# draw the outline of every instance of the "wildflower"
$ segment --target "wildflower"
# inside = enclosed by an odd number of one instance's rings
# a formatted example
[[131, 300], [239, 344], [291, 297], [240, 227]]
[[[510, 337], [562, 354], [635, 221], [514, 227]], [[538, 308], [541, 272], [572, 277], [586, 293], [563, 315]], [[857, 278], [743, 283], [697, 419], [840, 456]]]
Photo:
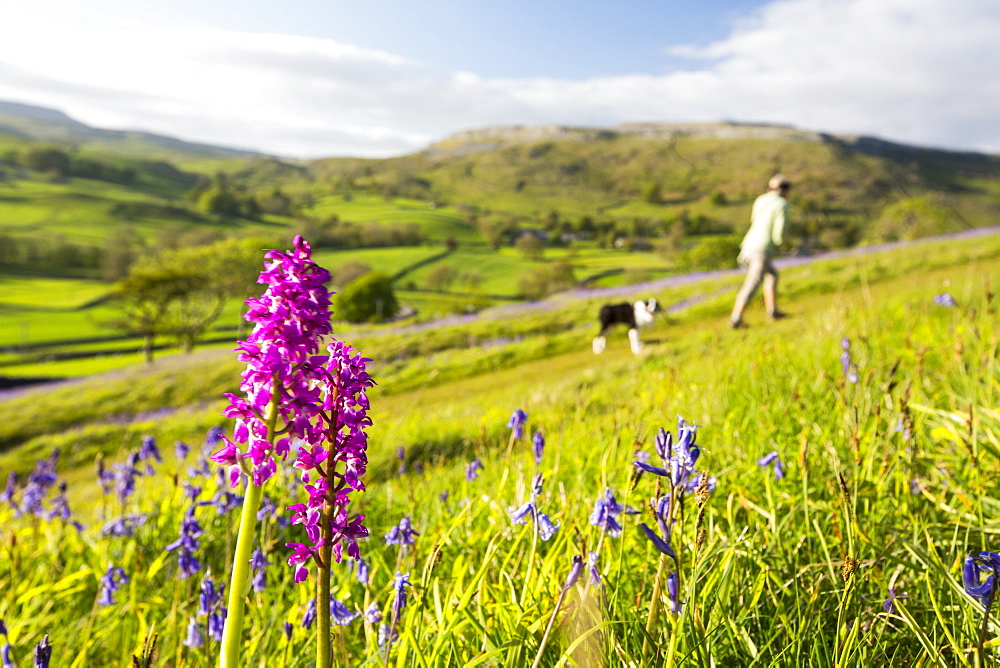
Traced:
[[[364, 515], [350, 515], [351, 494], [366, 489], [361, 479], [366, 471], [368, 438], [365, 429], [372, 424], [367, 414], [369, 407], [366, 391], [375, 384], [365, 369], [369, 360], [360, 356], [350, 346], [334, 340], [327, 347], [328, 355], [319, 371], [321, 394], [318, 398], [322, 436], [330, 436], [329, 448], [324, 447], [322, 439], [304, 440], [312, 445], [300, 447], [294, 466], [302, 470], [301, 480], [307, 503], [291, 506], [293, 524], [304, 524], [316, 526], [318, 533], [309, 534], [314, 556], [326, 545], [332, 546], [332, 557], [339, 563], [345, 553], [353, 559], [361, 558], [357, 540], [368, 537], [368, 529], [363, 525]], [[291, 566], [293, 557], [302, 556], [301, 552], [288, 559]], [[306, 567], [300, 563], [298, 572]]]
[[316, 599], [312, 597], [307, 604], [305, 612], [304, 612], [301, 624], [303, 628], [310, 629], [316, 618]]
[[330, 615], [331, 621], [340, 626], [346, 626], [357, 617], [359, 616], [359, 613], [353, 612], [342, 603], [331, 598], [330, 605]]
[[932, 301], [937, 305], [945, 307], [956, 307], [957, 303], [952, 295], [948, 293], [943, 293], [933, 297]]
[[407, 602], [407, 596], [405, 586], [411, 584], [408, 579], [409, 573], [403, 574], [397, 571], [393, 581], [393, 587], [395, 594], [392, 605], [393, 620], [398, 620]]
[[622, 527], [617, 518], [621, 513], [630, 514], [637, 514], [636, 510], [618, 503], [613, 492], [610, 488], [606, 488], [605, 492], [596, 499], [594, 507], [589, 519], [591, 525], [596, 526], [612, 537], [618, 537], [621, 533]]
[[[240, 387], [243, 396], [225, 394], [231, 402], [224, 415], [236, 420], [232, 439], [220, 434], [223, 446], [211, 456], [215, 462], [240, 469], [240, 462], [247, 463], [254, 485], [260, 486], [276, 472], [275, 456], [286, 457], [293, 438], [302, 438], [310, 443], [321, 438], [314, 420], [319, 392], [312, 384], [322, 376], [311, 359], [319, 350], [319, 340], [331, 332], [329, 311], [330, 297], [324, 285], [331, 277], [327, 271], [312, 261], [310, 245], [300, 236], [296, 236], [293, 251], [286, 253], [270, 250], [265, 255], [267, 262], [257, 281], [268, 286], [260, 297], [247, 300], [249, 309], [244, 318], [256, 324], [248, 339], [238, 343], [238, 360], [248, 363]], [[263, 416], [270, 404], [288, 428], [279, 438], [269, 432], [269, 427]]]
[[406, 464], [406, 453], [404, 447], [401, 446], [397, 448], [397, 458], [399, 461], [398, 475], [402, 475], [406, 473], [407, 469]]
[[19, 505], [14, 501], [14, 496], [16, 492], [16, 488], [17, 476], [15, 472], [10, 472], [8, 475], [7, 482], [4, 491], [0, 495], [0, 501], [9, 504], [16, 513], [20, 512]]
[[578, 581], [583, 569], [583, 558], [579, 555], [574, 555], [572, 558], [572, 565], [564, 585], [564, 591], [569, 589]]
[[16, 668], [16, 665], [13, 660], [12, 655], [12, 647], [9, 642], [6, 642], [0, 649], [0, 660], [2, 660], [3, 668]]
[[223, 637], [224, 631], [225, 621], [227, 614], [227, 608], [223, 606], [219, 606], [218, 610], [209, 615], [207, 623], [207, 629], [209, 638], [217, 642], [221, 642]]
[[100, 535], [105, 536], [131, 537], [134, 533], [136, 528], [144, 525], [147, 519], [146, 514], [129, 514], [107, 522], [100, 530]]
[[[645, 524], [641, 522], [640, 527], [657, 550], [670, 557], [676, 559], [676, 554], [672, 548], [669, 531], [664, 532], [663, 538]], [[666, 529], [665, 525], [661, 524], [661, 530]]]
[[262, 550], [256, 549], [253, 553], [251, 559], [251, 567], [254, 572], [252, 580], [252, 587], [254, 592], [260, 592], [266, 590], [266, 567], [271, 564], [266, 559], [266, 557]]
[[465, 475], [468, 482], [474, 481], [478, 476], [480, 471], [484, 468], [481, 460], [477, 457], [467, 465]]
[[195, 507], [193, 504], [186, 513], [181, 525], [181, 535], [177, 540], [165, 547], [166, 551], [177, 550], [179, 570], [179, 579], [185, 579], [200, 570], [202, 566], [194, 554], [200, 547], [199, 538], [203, 532], [195, 517]]
[[[981, 551], [968, 554], [964, 562], [963, 573], [964, 587], [967, 593], [981, 603], [984, 607], [989, 608], [994, 598], [997, 586], [996, 579], [996, 574], [1000, 569], [1000, 554], [989, 551]], [[981, 579], [983, 573], [989, 573], [985, 580]]]
[[588, 555], [589, 575], [588, 585], [599, 587], [602, 585], [602, 579], [597, 566], [599, 560], [599, 556], [596, 552], [590, 551]]
[[197, 614], [201, 616], [207, 616], [211, 614], [222, 600], [225, 587], [224, 583], [217, 588], [210, 574], [206, 574], [201, 582], [199, 590], [199, 606]]
[[287, 641], [290, 641], [292, 637], [294, 627], [290, 622], [286, 621], [283, 624], [283, 631], [285, 635]]
[[34, 651], [34, 668], [49, 668], [52, 651], [52, 647], [49, 642], [49, 638], [47, 633], [36, 647]]
[[773, 451], [758, 460], [757, 463], [760, 466], [765, 467], [773, 464], [774, 470], [774, 477], [776, 481], [785, 477], [785, 473], [783, 464], [777, 451]]
[[389, 532], [385, 535], [384, 539], [387, 544], [406, 545], [412, 545], [415, 541], [415, 536], [421, 535], [412, 528], [409, 516], [407, 516], [402, 518], [397, 526], [392, 527]]
[[450, 494], [448, 490], [443, 490], [439, 495], [439, 499], [442, 503], [446, 503], [448, 501]]
[[190, 446], [183, 442], [178, 440], [174, 443], [175, 451], [175, 458], [180, 461], [185, 460], [188, 455], [190, 451]]
[[387, 645], [390, 647], [396, 643], [399, 637], [399, 633], [386, 624], [380, 624], [378, 632], [378, 645], [380, 649]]
[[899, 416], [896, 425], [893, 429], [893, 433], [901, 433], [904, 442], [910, 440], [911, 433], [906, 421], [903, 416]]
[[119, 567], [109, 566], [104, 576], [100, 578], [101, 587], [98, 599], [98, 604], [104, 606], [114, 605], [113, 593], [120, 588], [123, 584], [127, 584], [129, 580], [123, 568]]
[[553, 523], [545, 513], [538, 512], [536, 515], [536, 523], [539, 536], [543, 541], [547, 541], [557, 533], [559, 528], [559, 523]]
[[679, 600], [679, 580], [678, 576], [675, 572], [671, 572], [667, 578], [667, 591], [672, 604], [672, 613], [677, 614], [681, 613], [681, 606], [685, 603]]
[[844, 336], [841, 342], [841, 346], [843, 350], [840, 359], [845, 377], [850, 382], [856, 384], [858, 381], [857, 365], [853, 363], [850, 350], [851, 346], [850, 340]]
[[689, 478], [695, 471], [695, 466], [700, 454], [700, 448], [695, 445], [697, 430], [697, 425], [689, 424], [682, 418], [678, 416], [678, 440], [674, 443], [672, 434], [661, 428], [655, 438], [655, 446], [657, 454], [665, 463], [666, 467], [657, 467], [641, 461], [637, 459], [634, 463], [639, 469], [671, 480], [672, 486], [676, 487], [687, 484]]
[[517, 439], [521, 439], [523, 436], [523, 428], [529, 415], [517, 407], [511, 415], [506, 427], [512, 430], [512, 438]]
[[66, 495], [68, 484], [64, 481], [59, 484], [59, 493], [51, 499], [50, 503], [51, 507], [46, 516], [48, 520], [58, 517], [64, 521], [68, 521], [71, 516], [71, 512]]
[[150, 436], [143, 436], [138, 455], [138, 461], [146, 461], [146, 475], [152, 475], [156, 472], [149, 463], [148, 459], [155, 459], [159, 464], [163, 461], [154, 438]]
[[883, 603], [883, 610], [891, 615], [896, 613], [895, 601], [903, 598], [906, 596], [905, 592], [901, 594], [897, 594], [896, 587], [889, 587], [888, 596]]
[[516, 509], [512, 507], [508, 509], [511, 514], [512, 519], [515, 524], [526, 524], [527, 522], [526, 517], [533, 517], [537, 511], [533, 501], [529, 501]]
[[364, 585], [368, 584], [369, 580], [370, 568], [368, 562], [360, 558], [355, 561], [350, 562], [351, 564], [351, 568], [355, 573], [356, 578], [358, 582]]
[[363, 616], [368, 623], [373, 625], [378, 623], [383, 619], [381, 611], [376, 602], [372, 602], [364, 612]]
[[195, 617], [190, 617], [186, 630], [187, 635], [182, 642], [182, 644], [190, 648], [200, 648], [204, 643], [203, 635], [202, 634], [199, 623]]
[[539, 465], [542, 461], [545, 443], [544, 437], [540, 431], [536, 431], [532, 438], [532, 449], [535, 463]]

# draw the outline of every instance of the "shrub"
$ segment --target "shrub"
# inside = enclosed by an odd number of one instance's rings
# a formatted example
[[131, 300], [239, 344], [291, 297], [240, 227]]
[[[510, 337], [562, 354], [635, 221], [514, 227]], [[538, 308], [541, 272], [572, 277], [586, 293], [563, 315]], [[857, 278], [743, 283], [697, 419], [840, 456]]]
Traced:
[[391, 318], [398, 313], [399, 307], [392, 285], [391, 278], [382, 272], [370, 272], [350, 283], [336, 296], [335, 305], [337, 315], [342, 319], [353, 322], [377, 321]]

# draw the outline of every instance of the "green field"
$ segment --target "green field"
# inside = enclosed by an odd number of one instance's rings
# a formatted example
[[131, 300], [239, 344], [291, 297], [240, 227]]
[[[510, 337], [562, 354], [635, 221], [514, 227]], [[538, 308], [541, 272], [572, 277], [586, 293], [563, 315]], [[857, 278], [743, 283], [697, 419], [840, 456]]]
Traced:
[[[623, 331], [612, 336], [604, 356], [590, 353], [593, 302], [554, 303], [551, 310], [412, 333], [366, 328], [340, 334], [374, 360], [367, 492], [356, 501], [371, 535], [360, 547], [371, 570], [367, 583], [358, 582], [344, 564], [333, 567], [333, 596], [353, 614], [375, 604], [398, 637], [388, 654], [378, 649], [378, 625], [358, 618], [334, 631], [334, 653], [346, 665], [718, 665], [955, 665], [991, 661], [999, 626], [964, 589], [962, 568], [969, 550], [996, 550], [997, 466], [1000, 461], [1000, 317], [991, 287], [1000, 281], [1000, 239], [988, 237], [827, 261], [782, 272], [787, 320], [768, 324], [756, 303], [743, 332], [724, 328], [732, 293], [711, 297], [662, 319], [644, 333], [645, 353], [632, 356]], [[34, 461], [61, 447], [58, 469], [81, 532], [56, 518], [21, 516], [0, 505], [0, 519], [18, 547], [0, 555], [0, 610], [19, 658], [47, 632], [63, 665], [124, 665], [153, 628], [167, 665], [212, 665], [221, 647], [207, 638], [199, 649], [184, 645], [191, 622], [205, 630], [207, 618], [198, 614], [199, 585], [209, 570], [217, 583], [227, 582], [239, 511], [194, 506], [202, 530], [195, 549], [202, 570], [179, 581], [176, 553], [162, 549], [178, 537], [180, 517], [190, 505], [181, 482], [197, 484], [208, 502], [218, 483], [189, 471], [171, 452], [175, 439], [197, 444], [208, 427], [223, 424], [221, 392], [237, 389], [240, 367], [230, 352], [205, 350], [0, 400], [0, 470], [21, 472], [14, 499]], [[240, 650], [248, 664], [311, 666], [317, 626], [301, 627], [311, 588], [292, 583], [284, 542], [304, 540], [303, 528], [264, 518], [259, 529], [268, 562], [266, 590], [246, 596], [248, 612]], [[658, 526], [649, 498], [671, 493], [669, 479], [634, 471], [639, 450], [660, 466], [653, 442], [661, 426], [677, 436], [677, 414], [697, 426], [698, 470], [714, 477], [714, 489], [674, 495], [670, 522], [672, 557], [660, 555], [639, 525]], [[94, 455], [119, 465], [145, 434], [156, 437], [165, 458], [123, 504], [93, 483]], [[512, 520], [512, 512], [528, 499], [536, 471], [545, 477], [534, 503], [559, 528], [551, 538]], [[607, 489], [639, 515], [617, 514], [622, 532], [595, 524], [591, 511]], [[109, 606], [95, 604], [107, 564], [123, 567], [130, 580]], [[134, 537], [103, 537], [98, 528], [123, 512], [147, 515]], [[297, 501], [293, 479], [282, 474], [264, 489], [280, 508]], [[406, 515], [419, 534], [407, 548], [386, 544], [382, 537]], [[665, 304], [718, 290], [719, 280], [655, 294]], [[409, 573], [407, 604], [393, 620], [393, 573]], [[526, 436], [518, 441], [505, 426], [513, 408], [528, 412]], [[578, 582], [564, 586], [574, 558], [591, 555], [599, 585], [586, 565]], [[771, 451], [781, 456], [784, 478], [756, 462]], [[545, 434], [544, 455], [532, 458], [530, 436]], [[465, 467], [477, 457], [484, 469], [470, 480]], [[952, 308], [933, 303], [945, 291], [956, 299]], [[845, 337], [851, 343], [847, 371], [840, 362]]]

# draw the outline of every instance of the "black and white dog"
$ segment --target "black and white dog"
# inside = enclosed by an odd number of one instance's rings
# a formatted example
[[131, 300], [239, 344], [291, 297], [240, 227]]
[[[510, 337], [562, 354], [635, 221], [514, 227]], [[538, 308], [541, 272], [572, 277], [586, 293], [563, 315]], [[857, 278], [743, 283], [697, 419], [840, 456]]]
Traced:
[[638, 300], [633, 304], [624, 303], [616, 304], [607, 304], [601, 307], [599, 317], [601, 328], [598, 336], [593, 339], [593, 350], [594, 354], [600, 354], [606, 349], [606, 331], [616, 324], [623, 324], [627, 326], [631, 349], [634, 354], [639, 354], [643, 346], [639, 338], [639, 328], [647, 325], [653, 322], [653, 317], [657, 310], [657, 303], [655, 297], [645, 301]]

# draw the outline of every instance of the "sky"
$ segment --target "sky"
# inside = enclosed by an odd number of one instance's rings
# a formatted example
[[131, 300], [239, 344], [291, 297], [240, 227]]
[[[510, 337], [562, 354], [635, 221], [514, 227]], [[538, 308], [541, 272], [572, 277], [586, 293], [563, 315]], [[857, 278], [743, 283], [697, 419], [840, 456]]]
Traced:
[[199, 142], [255, 150], [284, 157], [389, 156], [418, 151], [456, 131], [499, 125], [554, 125], [608, 127], [631, 122], [715, 122], [775, 123], [830, 133], [873, 136], [921, 146], [1000, 153], [1000, 1], [991, 0], [436, 0], [4, 0], [0, 27], [0, 100], [52, 107], [94, 127], [143, 130]]

